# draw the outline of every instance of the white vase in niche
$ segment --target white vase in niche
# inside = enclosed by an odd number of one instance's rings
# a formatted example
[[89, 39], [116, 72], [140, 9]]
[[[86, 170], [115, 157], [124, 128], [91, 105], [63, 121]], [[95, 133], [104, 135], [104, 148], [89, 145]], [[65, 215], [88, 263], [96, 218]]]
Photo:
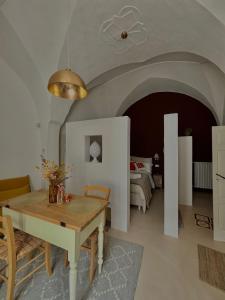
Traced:
[[92, 162], [98, 162], [98, 159], [96, 159], [100, 156], [101, 152], [101, 148], [99, 144], [95, 141], [90, 145], [90, 149], [89, 152], [90, 154], [93, 158]]

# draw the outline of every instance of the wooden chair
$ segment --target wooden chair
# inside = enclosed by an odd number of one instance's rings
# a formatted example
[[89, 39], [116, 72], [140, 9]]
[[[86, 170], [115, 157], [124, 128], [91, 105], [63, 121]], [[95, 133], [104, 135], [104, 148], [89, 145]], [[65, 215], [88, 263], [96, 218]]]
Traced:
[[[5, 179], [1, 179], [0, 182], [0, 202], [14, 197], [19, 196], [23, 194], [29, 193], [31, 191], [30, 184], [30, 180], [28, 174], [27, 176], [21, 177], [11, 178]], [[0, 206], [0, 217], [2, 214], [2, 209]]]
[[[14, 291], [15, 287], [23, 282], [45, 265], [49, 276], [52, 274], [51, 266], [50, 261], [50, 248], [49, 244], [24, 232], [17, 230], [14, 233], [11, 217], [9, 216], [0, 217], [0, 222], [2, 222], [2, 228], [0, 228], [0, 232], [4, 235], [4, 239], [0, 239], [0, 260], [4, 260], [5, 266], [0, 270], [0, 278], [6, 282], [7, 286], [7, 293], [6, 300], [14, 300]], [[25, 276], [20, 278], [16, 283], [16, 273], [21, 271], [28, 266], [37, 259], [43, 255], [45, 256], [45, 260], [37, 266]], [[21, 266], [17, 269], [17, 262], [26, 257], [29, 259], [24, 261], [26, 262], [21, 261]], [[32, 257], [34, 250], [40, 250]], [[4, 276], [1, 272], [5, 270]]]
[[[81, 247], [81, 249], [87, 251], [89, 255], [89, 282], [92, 283], [94, 276], [97, 264], [97, 260], [98, 240], [98, 230], [95, 230]], [[84, 196], [86, 197], [105, 200], [109, 202], [109, 198], [111, 190], [108, 188], [103, 186], [97, 185], [86, 185], [88, 186], [84, 186]], [[64, 260], [64, 266], [68, 266], [69, 262], [68, 261], [68, 253], [66, 252]]]

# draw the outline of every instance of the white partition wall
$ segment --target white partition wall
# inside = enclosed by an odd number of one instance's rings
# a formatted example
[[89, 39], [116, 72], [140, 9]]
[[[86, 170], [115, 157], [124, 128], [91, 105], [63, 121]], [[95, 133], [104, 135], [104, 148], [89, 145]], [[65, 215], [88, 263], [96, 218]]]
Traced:
[[178, 162], [179, 168], [178, 176], [179, 188], [179, 195], [178, 193], [179, 204], [192, 206], [192, 136], [186, 136], [182, 137], [178, 137], [178, 152], [179, 164]]
[[177, 238], [178, 236], [178, 114], [169, 114], [164, 116], [164, 234]]
[[215, 241], [225, 242], [225, 126], [214, 126], [212, 128], [213, 162], [213, 208], [214, 238]]
[[[130, 150], [130, 119], [127, 117], [117, 117], [113, 118], [91, 120], [74, 122], [66, 124], [66, 163], [73, 166], [72, 176], [67, 182], [66, 189], [72, 193], [82, 193], [82, 187], [86, 184], [100, 184], [108, 186], [112, 189], [110, 200], [112, 222], [112, 227], [127, 232], [130, 219], [130, 174], [129, 170]], [[102, 146], [102, 154], [100, 158], [101, 162], [92, 162], [89, 153], [90, 144], [96, 139]]]

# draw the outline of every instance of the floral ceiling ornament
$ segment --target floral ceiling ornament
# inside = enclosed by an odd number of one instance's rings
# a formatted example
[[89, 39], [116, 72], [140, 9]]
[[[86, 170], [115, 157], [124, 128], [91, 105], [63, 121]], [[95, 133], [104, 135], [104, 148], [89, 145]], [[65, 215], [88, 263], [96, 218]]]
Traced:
[[[143, 44], [147, 39], [147, 30], [142, 21], [141, 23], [141, 14], [139, 10], [134, 6], [124, 6], [117, 15], [113, 15], [113, 17], [103, 22], [100, 28], [100, 33], [102, 40], [114, 47], [118, 53], [122, 53], [126, 51], [135, 46]], [[125, 39], [121, 38], [121, 33], [127, 33], [127, 37]]]

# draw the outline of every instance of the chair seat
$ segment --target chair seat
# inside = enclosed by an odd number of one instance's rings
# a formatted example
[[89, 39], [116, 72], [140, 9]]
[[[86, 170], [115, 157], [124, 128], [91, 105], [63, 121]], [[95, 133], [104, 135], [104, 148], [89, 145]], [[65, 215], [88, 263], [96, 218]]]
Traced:
[[[18, 260], [24, 257], [30, 253], [30, 252], [39, 247], [42, 245], [43, 241], [24, 232], [19, 230], [17, 230], [14, 232], [15, 238], [16, 256], [17, 260]], [[7, 261], [8, 260], [8, 256], [7, 247], [6, 245], [0, 245], [0, 259]]]
[[98, 237], [98, 230], [95, 230], [82, 245], [81, 248], [84, 250], [89, 250], [91, 247], [91, 240], [93, 240], [97, 241]]

